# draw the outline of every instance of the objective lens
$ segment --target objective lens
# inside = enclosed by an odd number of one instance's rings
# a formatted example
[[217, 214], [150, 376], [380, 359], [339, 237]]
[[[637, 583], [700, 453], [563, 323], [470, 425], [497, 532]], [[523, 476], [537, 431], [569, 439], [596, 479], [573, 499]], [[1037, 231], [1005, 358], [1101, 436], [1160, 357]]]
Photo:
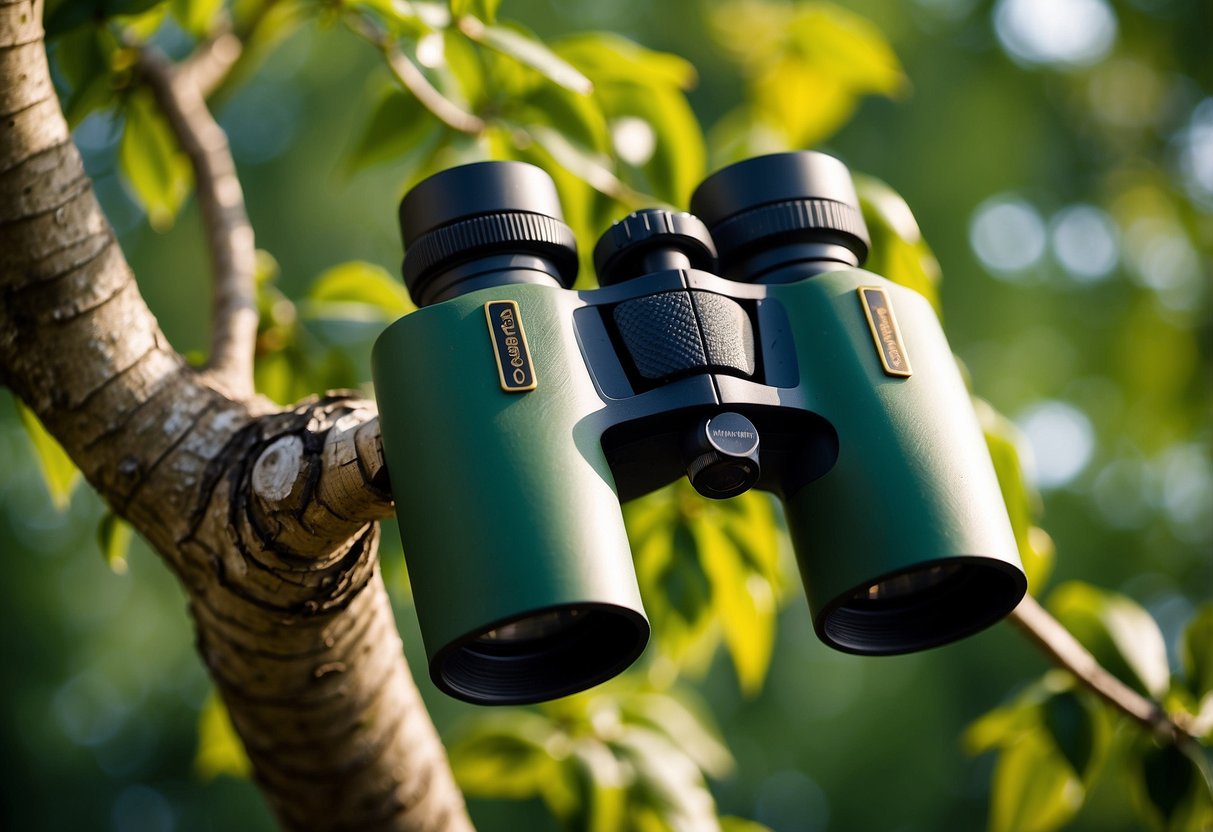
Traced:
[[569, 627], [583, 614], [578, 608], [544, 613], [512, 622], [490, 630], [475, 639], [476, 644], [515, 644], [548, 638]]
[[896, 576], [872, 585], [866, 591], [857, 594], [856, 598], [872, 600], [886, 600], [909, 596], [944, 582], [960, 573], [963, 568], [957, 564], [944, 564]]

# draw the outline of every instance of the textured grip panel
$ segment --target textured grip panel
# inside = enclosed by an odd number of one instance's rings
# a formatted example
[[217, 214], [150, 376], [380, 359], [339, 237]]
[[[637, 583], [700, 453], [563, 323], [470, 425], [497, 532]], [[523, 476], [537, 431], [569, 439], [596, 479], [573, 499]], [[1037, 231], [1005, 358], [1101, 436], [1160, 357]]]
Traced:
[[688, 291], [677, 291], [648, 296], [624, 302], [614, 308], [613, 315], [616, 326], [639, 373], [644, 379], [659, 380], [690, 370], [707, 366], [707, 356], [700, 336], [694, 308]]
[[752, 377], [756, 367], [753, 327], [749, 316], [743, 307], [735, 301], [724, 296], [702, 291], [692, 291], [691, 294], [698, 318], [708, 363], [717, 367], [733, 369]]
[[648, 381], [660, 381], [691, 372], [731, 371], [752, 377], [756, 366], [753, 328], [749, 316], [739, 303], [725, 296], [699, 291], [676, 291], [642, 297], [621, 303], [615, 307], [612, 314], [618, 332], [639, 375]]

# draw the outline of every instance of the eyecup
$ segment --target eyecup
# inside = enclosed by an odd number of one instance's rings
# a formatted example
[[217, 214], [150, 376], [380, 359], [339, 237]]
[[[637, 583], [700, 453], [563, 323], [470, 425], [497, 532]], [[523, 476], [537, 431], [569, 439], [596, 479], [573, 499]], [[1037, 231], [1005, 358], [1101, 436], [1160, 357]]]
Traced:
[[870, 247], [870, 240], [849, 170], [837, 158], [818, 152], [804, 151], [756, 157], [727, 167], [710, 176], [695, 190], [690, 202], [691, 212], [700, 217], [712, 232], [724, 269], [728, 271], [759, 243], [768, 246], [785, 242], [824, 242], [842, 245], [856, 256], [859, 265], [865, 260]]

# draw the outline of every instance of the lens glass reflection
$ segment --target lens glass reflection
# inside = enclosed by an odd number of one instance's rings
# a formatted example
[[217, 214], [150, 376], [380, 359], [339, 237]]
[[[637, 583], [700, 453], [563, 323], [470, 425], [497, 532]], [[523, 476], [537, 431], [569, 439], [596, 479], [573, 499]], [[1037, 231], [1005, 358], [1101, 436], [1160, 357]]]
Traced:
[[548, 638], [560, 632], [575, 623], [582, 613], [580, 609], [568, 609], [543, 613], [518, 620], [487, 631], [475, 639], [475, 643], [500, 645], [514, 644]]
[[915, 594], [935, 586], [958, 574], [964, 568], [959, 564], [943, 564], [904, 573], [872, 585], [857, 595], [869, 600], [884, 600], [901, 598]]

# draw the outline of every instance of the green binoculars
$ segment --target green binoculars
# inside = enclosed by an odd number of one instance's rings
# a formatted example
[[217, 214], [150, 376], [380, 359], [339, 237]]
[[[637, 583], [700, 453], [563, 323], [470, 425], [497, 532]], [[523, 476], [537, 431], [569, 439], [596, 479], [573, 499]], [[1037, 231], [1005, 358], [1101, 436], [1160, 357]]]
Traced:
[[536, 702], [574, 693], [611, 678], [640, 656], [649, 635], [619, 504], [687, 476], [699, 494], [726, 499], [756, 486], [781, 499], [818, 636], [836, 649], [873, 656], [923, 650], [967, 636], [1004, 617], [1021, 600], [1027, 586], [998, 482], [965, 386], [933, 310], [919, 294], [860, 268], [870, 244], [848, 169], [832, 156], [804, 151], [753, 158], [718, 171], [698, 186], [687, 214], [654, 209], [634, 213], [609, 228], [593, 250], [600, 289], [573, 291], [579, 255], [548, 174], [517, 162], [489, 162], [448, 169], [418, 184], [400, 203], [405, 283], [420, 309], [387, 327], [373, 349], [373, 376], [404, 550], [432, 678], [449, 695], [485, 705]]

